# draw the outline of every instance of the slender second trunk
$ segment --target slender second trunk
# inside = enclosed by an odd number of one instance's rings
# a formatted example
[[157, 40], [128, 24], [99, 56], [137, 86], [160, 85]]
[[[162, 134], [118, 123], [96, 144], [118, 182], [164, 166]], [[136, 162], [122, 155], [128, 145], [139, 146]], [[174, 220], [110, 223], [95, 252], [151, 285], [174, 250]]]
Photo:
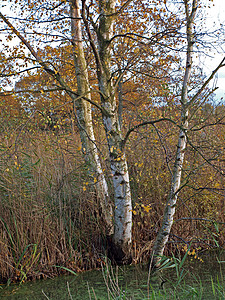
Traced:
[[183, 82], [181, 98], [182, 113], [181, 116], [181, 127], [178, 139], [177, 150], [176, 154], [174, 167], [171, 184], [171, 187], [167, 203], [165, 208], [163, 220], [160, 230], [157, 235], [156, 240], [153, 247], [153, 265], [157, 266], [164, 251], [165, 246], [168, 240], [171, 229], [173, 222], [173, 217], [174, 217], [177, 199], [181, 183], [181, 180], [185, 151], [187, 143], [186, 133], [188, 129], [188, 115], [189, 111], [188, 92], [188, 88], [190, 80], [192, 64], [193, 48], [194, 41], [193, 40], [193, 25], [196, 13], [198, 2], [198, 0], [193, 0], [191, 11], [190, 12], [189, 5], [189, 0], [184, 0], [186, 19], [187, 48], [186, 63], [186, 67]]
[[188, 111], [184, 111], [184, 118], [186, 120], [183, 124], [182, 128], [184, 129], [180, 130], [178, 141], [176, 157], [171, 184], [171, 188], [167, 203], [165, 208], [163, 220], [160, 231], [158, 232], [156, 240], [154, 244], [153, 251], [154, 258], [153, 261], [153, 265], [157, 265], [160, 259], [163, 254], [165, 246], [168, 240], [171, 229], [173, 223], [173, 219], [175, 212], [177, 199], [181, 182], [182, 171], [185, 152], [186, 147], [187, 143], [186, 135], [186, 131], [188, 127], [188, 120], [187, 120], [188, 115]]

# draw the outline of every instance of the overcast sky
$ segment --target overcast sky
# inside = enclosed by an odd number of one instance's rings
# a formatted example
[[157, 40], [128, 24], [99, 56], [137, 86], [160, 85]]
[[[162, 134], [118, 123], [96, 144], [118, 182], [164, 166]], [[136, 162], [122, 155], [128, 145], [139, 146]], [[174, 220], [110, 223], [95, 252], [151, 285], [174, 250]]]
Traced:
[[[225, 28], [225, 0], [213, 0], [214, 7], [210, 4], [210, 7], [212, 8], [208, 8], [206, 12], [207, 14], [206, 19], [207, 17], [207, 21], [206, 23], [209, 28], [219, 28], [221, 23]], [[221, 61], [225, 55], [225, 44], [224, 42], [225, 36], [223, 36], [223, 41], [224, 45], [219, 51], [219, 53], [215, 51], [211, 51], [210, 56], [213, 58], [206, 58], [204, 64], [204, 69], [206, 73], [210, 73]], [[218, 74], [217, 82], [216, 86], [220, 88], [216, 91], [217, 99], [219, 99], [223, 96], [225, 100], [225, 67], [219, 71]], [[210, 3], [212, 3], [211, 1], [207, 0], [205, 0], [206, 4]], [[222, 42], [221, 40], [221, 44], [222, 46]]]

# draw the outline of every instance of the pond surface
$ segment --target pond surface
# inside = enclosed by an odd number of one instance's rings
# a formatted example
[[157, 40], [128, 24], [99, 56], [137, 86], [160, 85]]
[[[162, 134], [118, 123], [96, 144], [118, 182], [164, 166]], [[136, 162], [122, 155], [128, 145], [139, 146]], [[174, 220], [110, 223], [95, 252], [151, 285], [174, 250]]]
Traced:
[[[148, 280], [148, 266], [130, 266], [115, 268], [109, 272], [99, 270], [89, 271], [78, 275], [64, 276], [52, 279], [30, 282], [20, 285], [13, 284], [8, 287], [3, 287], [0, 291], [0, 299], [40, 300], [45, 299], [58, 300], [71, 299], [75, 300], [80, 299], [86, 300], [93, 299], [103, 300], [110, 299], [133, 299], [137, 300], [148, 299], [183, 299], [187, 300], [192, 299], [225, 299], [225, 256], [225, 252], [207, 252], [202, 256], [203, 262], [195, 259], [186, 261], [184, 268], [185, 277], [179, 285], [179, 277], [176, 272], [176, 268], [163, 270], [155, 273], [151, 275], [149, 289], [147, 284]], [[224, 261], [220, 263], [217, 261]]]

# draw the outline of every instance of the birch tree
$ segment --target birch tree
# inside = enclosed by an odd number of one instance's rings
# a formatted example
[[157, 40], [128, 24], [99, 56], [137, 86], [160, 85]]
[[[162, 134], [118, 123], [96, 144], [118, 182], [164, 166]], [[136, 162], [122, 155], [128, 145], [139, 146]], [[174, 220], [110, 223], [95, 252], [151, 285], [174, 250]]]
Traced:
[[[65, 5], [62, 16], [64, 20], [64, 12], [68, 18], [68, 10], [70, 10], [70, 29], [66, 28], [70, 33], [70, 40], [73, 46], [74, 62], [77, 80], [77, 91], [68, 84], [52, 62], [44, 59], [35, 50], [36, 44], [32, 45], [28, 34], [27, 39], [2, 13], [0, 16], [12, 32], [17, 36], [30, 52], [38, 65], [42, 67], [72, 99], [76, 108], [79, 128], [82, 144], [83, 152], [88, 163], [94, 171], [97, 180], [98, 194], [109, 234], [112, 230], [112, 211], [108, 201], [108, 194], [106, 182], [102, 171], [93, 132], [91, 113], [91, 105], [95, 106], [102, 114], [102, 121], [106, 135], [108, 156], [112, 180], [114, 203], [113, 238], [109, 240], [110, 252], [116, 262], [123, 264], [131, 261], [132, 225], [132, 203], [127, 161], [125, 153], [125, 145], [131, 133], [140, 127], [165, 120], [165, 118], [147, 121], [128, 129], [123, 137], [118, 114], [122, 115], [117, 103], [116, 94], [122, 80], [125, 76], [133, 62], [133, 73], [140, 71], [140, 74], [148, 73], [150, 68], [154, 69], [152, 78], [157, 78], [154, 66], [162, 64], [162, 56], [158, 63], [158, 53], [161, 53], [166, 61], [167, 53], [164, 44], [173, 45], [169, 44], [170, 34], [175, 37], [177, 22], [176, 16], [168, 17], [169, 22], [165, 22], [161, 16], [165, 9], [157, 11], [156, 7], [150, 7], [146, 14], [145, 7], [149, 5], [144, 1], [124, 1], [109, 0], [87, 1], [71, 0], [60, 2], [59, 6], [49, 2], [46, 6], [50, 5], [49, 11], [53, 11], [58, 7]], [[86, 40], [90, 45], [95, 62], [95, 70], [97, 75], [98, 87], [97, 91], [100, 96], [100, 103], [92, 100], [91, 94], [92, 90], [88, 78], [88, 64], [86, 60], [83, 45]], [[128, 49], [127, 61], [123, 70], [117, 70], [113, 61], [112, 48], [116, 49], [116, 38], [120, 41], [124, 38], [132, 40]], [[132, 33], [132, 28], [115, 34], [116, 18], [127, 9], [127, 14], [129, 19], [129, 9], [136, 12], [137, 7], [139, 21], [135, 23], [135, 28]], [[60, 24], [61, 16], [56, 20], [50, 17], [50, 22], [59, 22], [53, 31], [61, 38], [64, 32]], [[142, 45], [143, 57], [142, 61], [138, 64], [140, 53], [140, 45]], [[142, 18], [152, 22], [152, 27], [145, 25]], [[148, 61], [151, 55], [154, 62], [151, 66]], [[81, 20], [86, 31], [81, 30]], [[37, 13], [31, 4], [31, 12]], [[184, 119], [188, 116], [183, 111]], [[184, 127], [189, 125], [184, 120]], [[55, 42], [54, 35], [51, 41]], [[162, 45], [158, 42], [163, 39]], [[143, 24], [143, 29], [138, 29]], [[140, 65], [145, 66], [140, 70]], [[155, 42], [156, 47], [152, 46]], [[132, 2], [132, 6], [128, 7]]]
[[71, 28], [71, 40], [73, 47], [74, 58], [77, 81], [77, 92], [74, 92], [64, 80], [60, 73], [49, 63], [42, 58], [27, 39], [22, 35], [4, 15], [0, 12], [0, 17], [7, 25], [11, 31], [15, 34], [31, 53], [35, 60], [57, 83], [72, 99], [76, 108], [77, 116], [82, 144], [82, 148], [87, 162], [92, 168], [97, 178], [97, 182], [98, 194], [109, 234], [111, 233], [113, 228], [112, 221], [112, 210], [109, 201], [107, 185], [100, 164], [93, 132], [91, 112], [91, 105], [95, 105], [101, 111], [107, 139], [108, 149], [114, 193], [114, 231], [113, 238], [110, 243], [111, 253], [116, 261], [120, 263], [125, 263], [131, 260], [131, 234], [132, 218], [131, 195], [127, 163], [124, 151], [122, 135], [117, 114], [117, 105], [115, 95], [116, 87], [113, 83], [111, 69], [111, 39], [113, 35], [113, 27], [115, 19], [115, 0], [107, 1], [98, 1], [99, 9], [99, 24], [95, 28], [98, 45], [96, 48], [85, 14], [86, 6], [85, 1], [82, 1], [82, 15], [90, 43], [92, 47], [96, 62], [99, 87], [99, 92], [101, 96], [101, 105], [91, 100], [87, 69], [87, 65], [85, 59], [83, 45], [83, 39], [81, 31], [81, 21], [79, 9], [79, 4], [77, 0], [70, 0], [70, 6]]
[[[106, 223], [108, 235], [113, 233], [113, 216], [112, 207], [110, 201], [107, 183], [104, 175], [102, 169], [96, 145], [92, 120], [92, 107], [91, 103], [81, 98], [78, 100], [75, 99], [74, 103], [76, 110], [78, 121], [78, 125], [84, 154], [87, 162], [97, 179], [96, 184], [98, 197], [103, 214], [104, 219]], [[83, 46], [83, 41], [81, 27], [81, 18], [78, 0], [71, 0], [70, 6], [71, 28], [71, 40], [73, 47], [73, 54], [77, 80], [77, 93], [80, 98], [83, 95], [88, 95], [89, 99], [91, 99], [90, 90], [90, 86], [88, 78], [87, 64], [86, 63]]]
[[172, 226], [179, 192], [182, 187], [181, 182], [185, 152], [187, 145], [187, 139], [189, 127], [189, 113], [190, 109], [197, 99], [201, 94], [219, 69], [224, 66], [224, 58], [221, 62], [193, 97], [189, 95], [189, 87], [193, 65], [194, 45], [196, 41], [195, 38], [195, 32], [194, 28], [197, 10], [200, 6], [200, 0], [183, 0], [185, 10], [186, 24], [186, 40], [187, 44], [186, 57], [186, 63], [182, 86], [180, 103], [181, 107], [181, 118], [179, 127], [180, 129], [177, 144], [177, 148], [171, 182], [170, 191], [164, 212], [162, 224], [155, 241], [152, 254], [153, 256], [153, 265], [157, 266], [164, 251]]
[[[116, 93], [119, 88], [121, 93], [121, 83], [125, 72], [121, 71], [117, 72], [117, 77], [114, 75], [115, 65], [112, 65], [113, 58], [112, 51], [113, 46], [116, 44], [115, 39], [119, 37], [127, 37], [135, 41], [142, 40], [142, 47], [146, 49], [151, 45], [166, 37], [167, 28], [155, 34], [153, 34], [150, 39], [147, 35], [143, 40], [145, 30], [141, 27], [142, 20], [138, 20], [133, 24], [140, 23], [140, 28], [133, 32], [122, 34], [113, 32], [115, 31], [116, 18], [122, 14], [129, 4], [133, 4], [130, 9], [138, 9], [138, 5], [145, 7], [145, 3], [141, 1], [121, 1], [120, 7], [117, 0], [97, 0], [99, 13], [95, 17], [96, 23], [91, 19], [89, 9], [86, 5], [86, 1], [82, 0], [82, 16], [88, 37], [89, 42], [92, 48], [95, 58], [100, 97], [102, 110], [102, 118], [107, 140], [109, 160], [113, 184], [114, 202], [114, 234], [110, 247], [110, 251], [117, 263], [126, 263], [131, 261], [132, 225], [132, 201], [127, 161], [125, 153], [125, 145], [130, 134], [139, 127], [130, 128], [123, 137], [121, 126], [121, 95], [119, 95], [119, 105], [117, 105]], [[132, 50], [128, 47], [128, 56], [126, 67], [128, 71], [131, 64], [135, 64], [137, 67], [139, 57], [144, 57], [145, 55], [141, 56], [138, 48], [141, 44], [136, 43], [133, 55]], [[145, 122], [139, 125], [140, 127], [149, 124], [151, 124], [158, 121]], [[173, 25], [170, 29], [173, 35], [175, 31]], [[148, 58], [150, 52], [143, 50]], [[153, 9], [148, 10], [153, 14]], [[147, 26], [146, 24], [146, 32], [148, 32]], [[171, 24], [174, 20], [170, 20]], [[140, 35], [137, 31], [140, 30]]]
[[90, 31], [89, 25], [86, 18], [85, 11], [85, 1], [82, 1], [83, 5], [83, 18], [89, 38], [95, 57], [97, 68], [97, 74], [101, 100], [101, 104], [104, 109], [102, 117], [107, 139], [110, 165], [112, 175], [114, 196], [114, 233], [111, 248], [112, 255], [118, 263], [125, 263], [131, 260], [131, 246], [132, 238], [131, 234], [132, 220], [132, 212], [131, 193], [129, 179], [128, 168], [123, 146], [123, 139], [119, 122], [116, 99], [115, 96], [117, 82], [115, 85], [112, 80], [111, 63], [111, 45], [113, 34], [113, 28], [116, 15], [115, 9], [116, 1], [114, 0], [98, 0], [99, 10], [99, 24], [95, 28], [98, 45], [98, 47], [96, 47]]

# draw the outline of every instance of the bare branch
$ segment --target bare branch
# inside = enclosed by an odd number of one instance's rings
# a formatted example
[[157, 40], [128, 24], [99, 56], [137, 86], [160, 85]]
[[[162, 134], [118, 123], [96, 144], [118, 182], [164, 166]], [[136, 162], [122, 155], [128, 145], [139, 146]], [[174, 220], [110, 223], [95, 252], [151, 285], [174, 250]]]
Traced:
[[92, 91], [89, 91], [80, 97], [77, 92], [75, 92], [69, 88], [69, 87], [65, 82], [57, 71], [50, 68], [49, 67], [39, 56], [35, 51], [28, 41], [24, 38], [8, 20], [0, 11], [0, 16], [3, 20], [9, 27], [12, 31], [22, 42], [29, 50], [36, 60], [43, 68], [46, 72], [50, 74], [60, 85], [67, 93], [72, 99], [76, 101], [78, 97], [83, 99], [89, 102], [98, 108], [104, 115], [108, 116], [109, 114], [107, 110], [99, 105], [99, 104], [84, 96]]
[[202, 218], [189, 218], [183, 217], [185, 218], [179, 218], [181, 219], [174, 220], [174, 223], [181, 221], [186, 221], [188, 220], [193, 221], [191, 220], [200, 221], [204, 221], [208, 222], [215, 223], [215, 222], [219, 224], [225, 224], [224, 222], [216, 222], [218, 221]]
[[12, 73], [4, 74], [5, 73], [0, 73], [0, 77], [9, 77], [18, 75], [22, 73], [27, 72], [31, 70], [40, 68], [40, 66], [34, 66], [36, 67], [27, 68], [29, 69], [24, 69], [24, 70]]
[[122, 143], [121, 147], [123, 150], [128, 139], [130, 134], [137, 129], [144, 126], [149, 125], [155, 125], [153, 124], [158, 123], [162, 121], [168, 121], [172, 123], [178, 127], [180, 128], [180, 127], [176, 122], [169, 118], [161, 118], [159, 119], [150, 121], [146, 121], [135, 126], [129, 129], [126, 134], [123, 140], [122, 139]]
[[214, 71], [212, 71], [211, 75], [209, 77], [204, 83], [202, 86], [197, 92], [191, 99], [188, 103], [188, 105], [192, 104], [205, 88], [213, 78], [215, 74], [216, 74], [219, 69], [225, 66], [224, 61], [225, 63], [225, 56], [220, 63]]
[[51, 89], [46, 89], [34, 90], [30, 89], [24, 90], [10, 91], [0, 92], [0, 96], [7, 96], [16, 94], [25, 93], [39, 93], [43, 94], [43, 93], [64, 90], [64, 88], [58, 87], [57, 88]]
[[96, 47], [92, 36], [88, 22], [85, 15], [85, 0], [82, 0], [82, 17], [85, 25], [86, 31], [88, 35], [89, 41], [94, 54], [97, 66], [97, 71], [102, 73], [103, 71], [102, 66], [101, 59], [99, 55], [98, 51]]

